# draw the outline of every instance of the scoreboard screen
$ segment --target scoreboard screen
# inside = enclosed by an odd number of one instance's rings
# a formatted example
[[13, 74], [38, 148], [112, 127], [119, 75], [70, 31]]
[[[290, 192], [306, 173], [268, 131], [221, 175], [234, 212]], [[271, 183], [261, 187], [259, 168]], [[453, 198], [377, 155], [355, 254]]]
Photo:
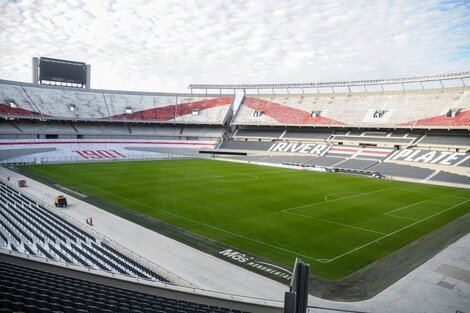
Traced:
[[70, 83], [85, 85], [86, 83], [86, 64], [82, 62], [78, 62], [65, 60], [56, 59], [41, 57], [39, 61], [39, 81], [48, 81]]

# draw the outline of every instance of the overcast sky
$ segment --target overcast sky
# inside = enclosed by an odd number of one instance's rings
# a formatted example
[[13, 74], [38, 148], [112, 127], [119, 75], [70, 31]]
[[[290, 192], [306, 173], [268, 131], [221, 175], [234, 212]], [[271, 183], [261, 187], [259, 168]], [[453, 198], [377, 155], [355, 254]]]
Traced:
[[31, 82], [31, 59], [34, 55], [82, 61], [92, 65], [92, 88], [158, 91], [186, 91], [188, 83], [244, 83], [309, 82], [398, 77], [466, 71], [470, 71], [470, 1], [429, 1], [415, 0], [393, 1], [372, 1], [256, 0], [246, 1], [192, 0], [156, 1], [138, 0], [0, 0], [0, 79]]

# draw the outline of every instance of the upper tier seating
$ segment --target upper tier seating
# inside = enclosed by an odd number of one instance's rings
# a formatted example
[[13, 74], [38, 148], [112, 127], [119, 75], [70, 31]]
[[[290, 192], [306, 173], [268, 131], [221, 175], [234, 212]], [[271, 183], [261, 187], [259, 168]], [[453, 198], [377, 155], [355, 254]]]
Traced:
[[18, 108], [14, 108], [10, 106], [0, 103], [0, 115], [7, 116], [41, 116], [41, 114], [36, 112], [31, 111], [24, 109]]
[[[233, 96], [219, 95], [203, 95], [148, 93], [89, 90], [47, 86], [39, 86], [31, 84], [5, 81], [0, 81], [0, 115], [17, 116], [41, 116], [49, 118], [70, 119], [74, 120], [81, 119], [95, 120], [100, 119], [150, 121], [177, 123], [212, 124], [220, 125], [224, 124], [233, 100]], [[16, 108], [12, 107], [8, 102], [14, 102]]]
[[119, 252], [115, 249], [85, 232], [13, 189], [0, 182], [0, 232], [4, 242], [0, 242], [3, 248], [59, 261], [140, 278], [163, 281], [167, 280]]
[[[419, 91], [407, 91], [402, 93], [392, 92], [360, 94], [347, 94], [343, 93], [331, 94], [247, 95], [244, 100], [233, 122], [236, 125], [273, 125], [338, 126], [354, 126], [365, 127], [370, 126], [393, 127], [441, 127], [468, 128], [470, 124], [470, 87], [439, 89]], [[458, 109], [458, 114], [453, 117], [447, 117], [447, 112]]]

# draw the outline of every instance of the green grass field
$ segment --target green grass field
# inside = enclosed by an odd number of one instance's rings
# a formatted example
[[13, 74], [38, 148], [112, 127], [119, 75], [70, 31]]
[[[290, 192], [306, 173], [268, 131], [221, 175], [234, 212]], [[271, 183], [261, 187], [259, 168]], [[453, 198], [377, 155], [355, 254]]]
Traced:
[[459, 217], [470, 212], [470, 190], [383, 180], [337, 174], [317, 173], [208, 160], [174, 160], [164, 161], [46, 165], [23, 166], [23, 170], [68, 187], [148, 215], [157, 219], [212, 239], [227, 245], [264, 258], [291, 268], [296, 256], [311, 264], [312, 273], [331, 279], [340, 279], [358, 270]]

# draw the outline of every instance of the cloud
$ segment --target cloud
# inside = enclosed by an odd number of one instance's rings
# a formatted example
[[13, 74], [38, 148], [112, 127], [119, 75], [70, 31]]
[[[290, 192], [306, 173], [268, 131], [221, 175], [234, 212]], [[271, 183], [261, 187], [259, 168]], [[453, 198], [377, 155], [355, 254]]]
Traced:
[[166, 91], [184, 91], [189, 83], [220, 83], [305, 82], [396, 77], [470, 70], [470, 5], [465, 1], [317, 1], [272, 0], [230, 1], [226, 0], [136, 1], [114, 0], [98, 1], [76, 0], [0, 0], [0, 79], [30, 81], [32, 56], [44, 56], [84, 61], [92, 65], [92, 87], [112, 89]]

